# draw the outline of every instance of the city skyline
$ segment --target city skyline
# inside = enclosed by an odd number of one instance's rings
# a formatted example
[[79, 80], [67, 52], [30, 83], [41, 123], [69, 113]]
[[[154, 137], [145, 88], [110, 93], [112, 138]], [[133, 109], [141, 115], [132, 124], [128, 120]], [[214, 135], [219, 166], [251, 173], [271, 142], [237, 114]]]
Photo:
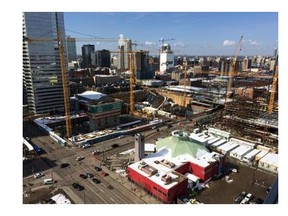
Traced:
[[[248, 56], [253, 55], [263, 55], [269, 56], [273, 55], [273, 50], [278, 47], [278, 12], [143, 12], [77, 12], [64, 12], [66, 35], [77, 38], [81, 38], [86, 37], [90, 38], [94, 37], [98, 38], [118, 38], [122, 35], [127, 38], [131, 39], [133, 43], [138, 43], [137, 49], [150, 50], [150, 54], [157, 54], [157, 51], [161, 45], [161, 38], [168, 39], [167, 43], [171, 44], [172, 49], [176, 55], [233, 55], [238, 42], [243, 35], [243, 43], [240, 55]], [[95, 45], [96, 50], [102, 49], [117, 50], [118, 42], [89, 42]], [[77, 43], [77, 54], [81, 54], [81, 46], [89, 43]]]

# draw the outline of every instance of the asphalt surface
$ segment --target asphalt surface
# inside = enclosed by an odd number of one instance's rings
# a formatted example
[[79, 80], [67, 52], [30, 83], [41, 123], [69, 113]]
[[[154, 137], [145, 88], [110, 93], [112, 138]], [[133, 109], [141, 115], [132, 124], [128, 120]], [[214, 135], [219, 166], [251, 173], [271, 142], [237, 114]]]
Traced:
[[[27, 136], [31, 138], [31, 142], [36, 144], [45, 150], [45, 153], [30, 160], [23, 162], [23, 194], [30, 190], [31, 196], [23, 199], [23, 203], [27, 203], [31, 200], [32, 194], [37, 197], [38, 192], [40, 198], [44, 198], [41, 196], [42, 190], [50, 186], [43, 186], [43, 179], [52, 177], [57, 181], [53, 186], [54, 191], [60, 189], [66, 192], [66, 193], [74, 203], [97, 204], [128, 204], [161, 203], [159, 200], [149, 195], [142, 189], [128, 181], [126, 177], [121, 176], [112, 171], [108, 170], [109, 166], [103, 166], [103, 160], [112, 162], [111, 161], [121, 158], [118, 153], [134, 148], [134, 136], [125, 136], [121, 139], [117, 138], [97, 143], [86, 149], [82, 149], [78, 147], [62, 147], [50, 137], [46, 135], [32, 123], [28, 124], [24, 123], [23, 136]], [[237, 168], [238, 173], [231, 173], [227, 174], [233, 180], [230, 184], [225, 181], [225, 176], [215, 181], [210, 182], [205, 189], [201, 190], [196, 197], [201, 203], [210, 204], [235, 204], [234, 199], [241, 191], [250, 192], [257, 198], [265, 199], [266, 195], [266, 189], [273, 184], [275, 176], [243, 165], [234, 160], [227, 159], [227, 166], [231, 168]], [[194, 127], [189, 123], [184, 126], [175, 124], [171, 127], [163, 126], [159, 128], [142, 132], [145, 137], [145, 143], [155, 143], [156, 140], [170, 135], [173, 130], [178, 129], [182, 129], [192, 131]], [[96, 185], [90, 178], [84, 179], [80, 178], [79, 174], [91, 173], [102, 182]], [[95, 165], [102, 168], [109, 175], [104, 177], [94, 169]], [[86, 188], [82, 191], [78, 191], [72, 187], [72, 183], [79, 183]], [[33, 179], [33, 174], [40, 171], [46, 175], [38, 179]], [[66, 168], [60, 168], [60, 163], [68, 163], [71, 165]], [[92, 155], [92, 150], [99, 150], [103, 152], [96, 155]], [[76, 161], [76, 156], [83, 156], [86, 158], [81, 161]], [[112, 144], [118, 144], [120, 147], [112, 148]]]

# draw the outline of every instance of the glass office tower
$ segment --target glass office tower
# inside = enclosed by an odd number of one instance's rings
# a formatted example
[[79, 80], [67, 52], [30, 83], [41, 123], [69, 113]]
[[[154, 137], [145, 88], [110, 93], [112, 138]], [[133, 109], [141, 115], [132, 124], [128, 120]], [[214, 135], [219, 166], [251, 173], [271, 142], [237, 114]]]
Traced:
[[[23, 15], [23, 91], [24, 97], [22, 102], [27, 103], [30, 114], [56, 113], [60, 113], [64, 112], [64, 103], [63, 94], [62, 79], [58, 45], [57, 36], [57, 29], [59, 29], [63, 43], [65, 40], [64, 17], [64, 13], [46, 12], [25, 12]], [[65, 65], [67, 62], [65, 58]]]

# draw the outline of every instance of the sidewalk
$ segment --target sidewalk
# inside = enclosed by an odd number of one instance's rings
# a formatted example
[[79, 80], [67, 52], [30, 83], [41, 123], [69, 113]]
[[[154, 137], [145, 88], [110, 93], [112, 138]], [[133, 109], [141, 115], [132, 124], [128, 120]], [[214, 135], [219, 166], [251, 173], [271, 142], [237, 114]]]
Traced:
[[116, 181], [123, 186], [129, 191], [135, 195], [146, 204], [163, 204], [162, 202], [158, 200], [154, 197], [150, 195], [142, 189], [136, 185], [131, 182], [129, 182], [127, 177], [119, 176], [121, 175], [116, 173], [112, 171], [111, 171], [106, 168], [105, 171], [106, 172]]

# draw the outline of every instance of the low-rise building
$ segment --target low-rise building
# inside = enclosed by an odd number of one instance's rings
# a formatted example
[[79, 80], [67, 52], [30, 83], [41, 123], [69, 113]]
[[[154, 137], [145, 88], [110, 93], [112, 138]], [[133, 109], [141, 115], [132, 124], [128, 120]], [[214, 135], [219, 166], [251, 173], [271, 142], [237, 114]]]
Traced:
[[[202, 181], [206, 181], [214, 176], [218, 175], [223, 167], [224, 159], [220, 154], [213, 152], [212, 153], [203, 145], [198, 143], [192, 142], [189, 138], [188, 134], [182, 131], [173, 131], [171, 136], [157, 141], [156, 146], [157, 152], [148, 156], [137, 162], [128, 166], [128, 177], [130, 181], [134, 182], [142, 187], [151, 194], [162, 200], [165, 203], [175, 203], [178, 197], [187, 193], [188, 188]], [[193, 185], [188, 180], [188, 176], [195, 176]]]
[[89, 123], [90, 131], [93, 131], [107, 128], [113, 126], [115, 126], [119, 124], [119, 117], [121, 113], [122, 103], [122, 101], [120, 100], [109, 97], [108, 95], [93, 91], [87, 91], [82, 93], [75, 96], [76, 100], [76, 106], [80, 107], [81, 104], [83, 106], [81, 107], [86, 107], [87, 111], [87, 115], [89, 119]]

